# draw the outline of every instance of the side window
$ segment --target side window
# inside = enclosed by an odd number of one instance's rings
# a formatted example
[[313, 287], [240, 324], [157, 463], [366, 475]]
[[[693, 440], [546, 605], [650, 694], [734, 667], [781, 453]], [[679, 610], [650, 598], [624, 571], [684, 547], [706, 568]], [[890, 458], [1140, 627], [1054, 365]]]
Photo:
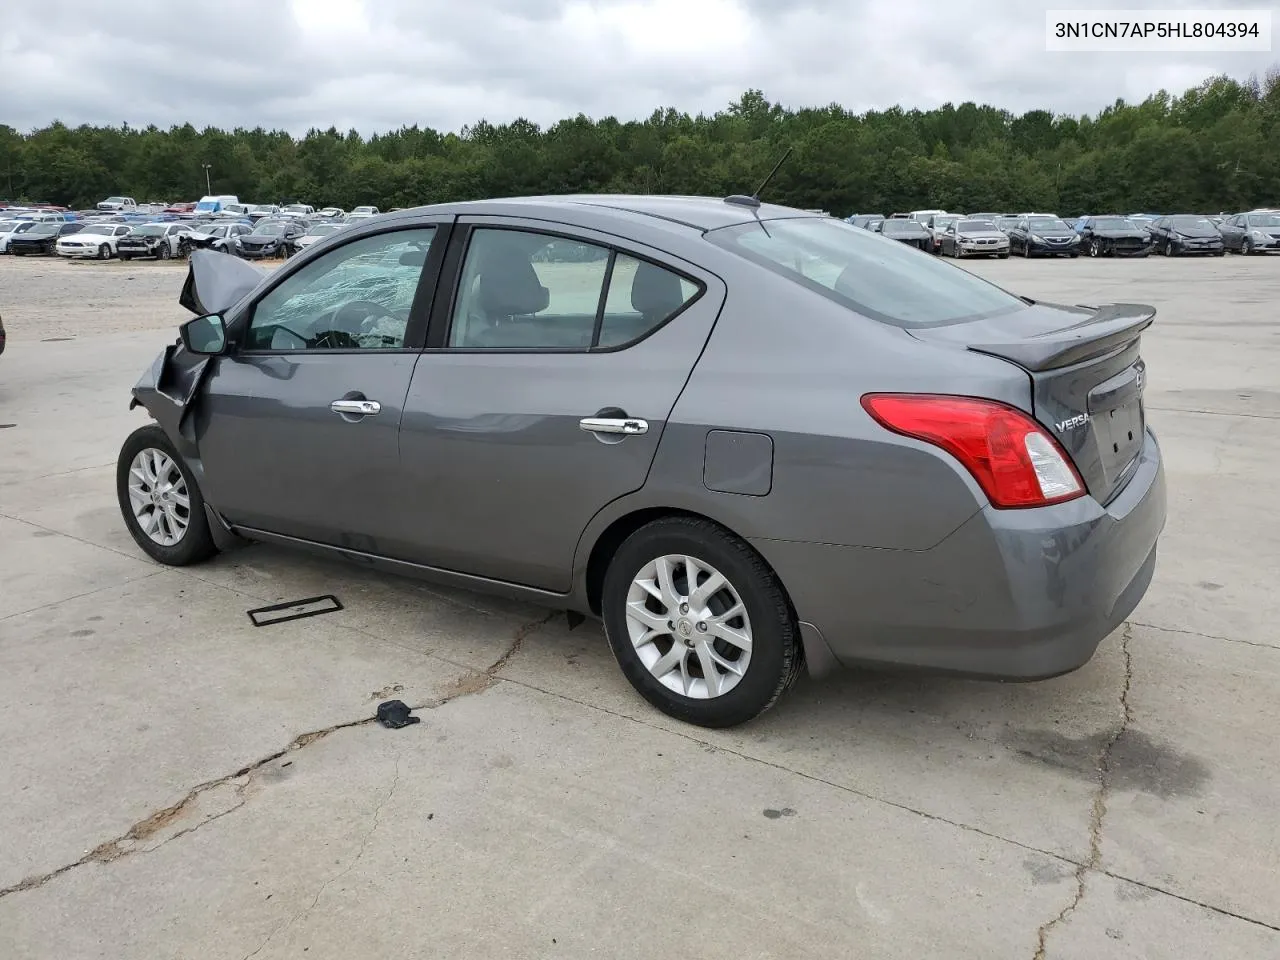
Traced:
[[265, 296], [254, 306], [246, 339], [246, 349], [280, 351], [339, 349], [395, 349], [403, 347], [409, 315], [436, 228], [426, 227], [373, 235], [348, 243], [303, 266]]
[[598, 339], [597, 346], [604, 348], [620, 346], [640, 338], [662, 324], [698, 295], [699, 288], [696, 284], [663, 267], [619, 253], [615, 258]]
[[526, 231], [480, 228], [471, 233], [450, 328], [449, 347], [472, 349], [545, 349], [578, 351], [619, 346], [642, 337], [675, 313], [700, 292], [698, 286], [669, 270], [595, 244]]

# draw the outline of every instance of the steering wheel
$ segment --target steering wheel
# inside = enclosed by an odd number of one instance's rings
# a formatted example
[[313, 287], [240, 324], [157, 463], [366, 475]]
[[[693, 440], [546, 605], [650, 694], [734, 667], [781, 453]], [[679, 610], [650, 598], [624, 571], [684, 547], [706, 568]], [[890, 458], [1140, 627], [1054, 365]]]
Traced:
[[385, 317], [399, 323], [406, 320], [381, 304], [368, 300], [355, 300], [342, 305], [335, 313], [333, 319], [335, 327], [346, 328], [353, 326], [362, 331], [371, 329], [370, 322], [377, 316]]

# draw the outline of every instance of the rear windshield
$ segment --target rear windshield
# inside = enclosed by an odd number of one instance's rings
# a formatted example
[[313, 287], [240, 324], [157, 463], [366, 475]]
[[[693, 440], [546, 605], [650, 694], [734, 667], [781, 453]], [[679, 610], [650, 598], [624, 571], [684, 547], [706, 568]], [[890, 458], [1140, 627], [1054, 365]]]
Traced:
[[996, 286], [950, 264], [923, 255], [908, 246], [831, 218], [798, 218], [743, 224], [707, 232], [706, 237], [716, 244], [847, 307], [879, 321], [904, 328], [930, 327], [1010, 312], [1025, 307], [1024, 302]]

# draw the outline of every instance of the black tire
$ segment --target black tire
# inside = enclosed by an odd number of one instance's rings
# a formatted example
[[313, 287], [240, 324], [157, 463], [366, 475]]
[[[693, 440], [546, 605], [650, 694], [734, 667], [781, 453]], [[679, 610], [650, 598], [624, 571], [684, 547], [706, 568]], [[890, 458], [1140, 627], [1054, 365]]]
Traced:
[[[204, 561], [219, 552], [209, 528], [202, 495], [189, 469], [158, 424], [149, 424], [132, 432], [122, 446], [118, 457], [116, 481], [118, 503], [127, 529], [140, 548], [155, 561], [169, 566], [184, 566]], [[129, 486], [131, 468], [135, 457], [147, 448], [158, 449], [173, 461], [186, 484], [189, 502], [188, 525], [182, 537], [174, 545], [164, 545], [152, 540], [142, 528], [134, 514], [130, 501]]]
[[106, 260], [110, 258], [111, 253], [109, 245], [104, 243], [99, 246], [97, 254], [99, 260]]
[[1166, 257], [1172, 257], [1176, 255], [1175, 247], [1171, 240], [1166, 240], [1165, 243], [1163, 252]]
[[157, 254], [157, 259], [162, 260], [169, 260], [172, 256], [172, 251], [167, 239], [160, 244]]
[[1008, 259], [1010, 255], [1007, 251], [1003, 253], [997, 254], [997, 259]]
[[132, 255], [128, 254], [118, 254], [118, 259], [122, 261], [129, 261], [132, 259]]
[[1246, 236], [1241, 243], [1241, 255], [1248, 256], [1253, 253], [1251, 240]]
[[[768, 710], [797, 679], [804, 661], [797, 622], [786, 593], [772, 570], [748, 544], [709, 521], [688, 517], [671, 517], [651, 522], [628, 537], [612, 557], [604, 579], [601, 602], [605, 629], [612, 651], [629, 683], [653, 706], [676, 719], [705, 727], [720, 728], [741, 724]], [[700, 699], [677, 693], [660, 682], [642, 661], [631, 640], [627, 624], [627, 598], [634, 577], [654, 560], [668, 555], [689, 556], [720, 571], [741, 600], [751, 624], [751, 653], [745, 672], [731, 690], [719, 696]], [[670, 644], [682, 643], [673, 631]]]
[[1031, 258], [1031, 254], [1030, 247], [1029, 243], [1024, 243], [1022, 250], [1022, 254], [1024, 258], [1029, 259]]
[[1102, 256], [1102, 246], [1100, 242], [1096, 237], [1090, 241], [1088, 251], [1090, 257], [1095, 258]]
[[1073, 251], [1068, 254], [1069, 258], [1073, 259], [1078, 258], [1078, 253], [1077, 251]]

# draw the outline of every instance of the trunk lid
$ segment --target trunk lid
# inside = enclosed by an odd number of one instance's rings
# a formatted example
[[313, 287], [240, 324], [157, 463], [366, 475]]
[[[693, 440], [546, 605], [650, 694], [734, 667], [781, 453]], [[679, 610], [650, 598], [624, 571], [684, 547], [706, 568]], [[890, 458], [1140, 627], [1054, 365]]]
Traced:
[[1143, 446], [1145, 431], [1144, 391], [1147, 373], [1140, 352], [1140, 335], [1154, 320], [1156, 308], [1139, 304], [1111, 304], [1099, 306], [1070, 306], [1032, 302], [1025, 310], [969, 322], [910, 331], [919, 339], [947, 344], [1006, 360], [1022, 368], [1032, 381], [1032, 414], [1068, 452], [1092, 496], [1105, 504], [1124, 486]]

